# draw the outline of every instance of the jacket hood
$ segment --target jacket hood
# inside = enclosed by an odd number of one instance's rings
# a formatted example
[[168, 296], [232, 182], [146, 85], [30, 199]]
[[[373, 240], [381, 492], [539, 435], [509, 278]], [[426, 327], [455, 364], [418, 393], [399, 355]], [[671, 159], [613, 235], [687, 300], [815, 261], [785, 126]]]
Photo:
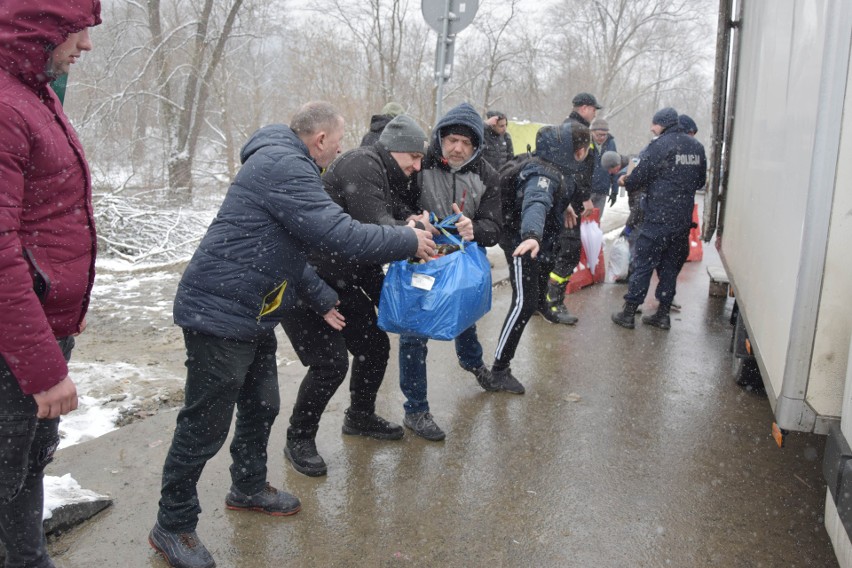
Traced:
[[454, 125], [464, 125], [473, 131], [474, 137], [473, 143], [475, 148], [470, 160], [458, 170], [461, 171], [476, 163], [481, 155], [484, 143], [484, 124], [481, 117], [470, 103], [462, 103], [447, 112], [438, 122], [434, 128], [428, 153], [433, 161], [446, 165], [443, 159], [441, 144], [442, 130], [447, 127]]
[[536, 146], [535, 155], [540, 158], [555, 165], [565, 173], [578, 171], [582, 163], [575, 159], [572, 136], [573, 122], [568, 121], [558, 125], [546, 125], [539, 130], [536, 136]]
[[65, 41], [69, 35], [101, 23], [100, 12], [100, 0], [3, 0], [0, 4], [0, 68], [32, 87], [38, 87], [49, 83], [52, 79], [45, 73], [51, 50]]
[[384, 127], [394, 118], [389, 115], [382, 115], [372, 115], [369, 128], [370, 132], [373, 132], [379, 134], [383, 131]]
[[310, 154], [307, 147], [289, 126], [282, 124], [272, 124], [259, 129], [250, 137], [241, 150], [240, 155], [241, 163], [245, 163], [254, 153], [266, 147], [273, 146], [285, 146], [296, 149], [303, 153], [310, 158]]

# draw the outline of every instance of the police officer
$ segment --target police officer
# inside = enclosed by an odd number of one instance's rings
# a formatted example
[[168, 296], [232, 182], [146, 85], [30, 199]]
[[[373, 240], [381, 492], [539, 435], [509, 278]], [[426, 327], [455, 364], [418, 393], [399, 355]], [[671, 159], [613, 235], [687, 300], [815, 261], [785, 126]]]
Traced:
[[630, 175], [621, 176], [618, 183], [630, 191], [643, 186], [647, 189], [641, 205], [644, 212], [636, 247], [636, 255], [623, 310], [612, 315], [613, 322], [625, 328], [633, 329], [636, 310], [644, 300], [648, 290], [652, 273], [656, 269], [660, 278], [655, 292], [659, 303], [657, 313], [642, 317], [642, 323], [662, 329], [670, 329], [669, 313], [675, 293], [676, 279], [689, 253], [689, 236], [695, 192], [705, 185], [706, 179], [706, 159], [703, 145], [680, 130], [676, 109], [668, 107], [658, 111], [652, 119], [651, 132], [657, 137], [639, 154], [639, 162]]

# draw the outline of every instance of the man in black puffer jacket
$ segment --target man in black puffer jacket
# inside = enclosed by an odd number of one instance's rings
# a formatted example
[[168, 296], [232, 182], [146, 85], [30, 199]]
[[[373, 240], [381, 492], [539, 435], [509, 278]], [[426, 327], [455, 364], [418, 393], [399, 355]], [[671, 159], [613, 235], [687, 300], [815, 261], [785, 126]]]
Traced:
[[[582, 164], [573, 176], [576, 186], [569, 208], [569, 219], [566, 227], [562, 229], [559, 239], [559, 245], [555, 263], [546, 288], [541, 292], [539, 313], [548, 321], [559, 324], [572, 325], [577, 324], [578, 318], [569, 312], [564, 303], [567, 284], [581, 257], [580, 221], [575, 216], [586, 217], [591, 214], [594, 206], [591, 200], [593, 174], [595, 166], [595, 159], [592, 152], [588, 152]], [[573, 123], [589, 128], [591, 121], [595, 119], [597, 112], [601, 107], [594, 96], [588, 93], [579, 93], [572, 100], [573, 110], [563, 123]]]
[[390, 121], [397, 116], [405, 112], [402, 106], [398, 103], [392, 101], [386, 104], [382, 109], [379, 114], [372, 115], [368, 132], [362, 138], [360, 146], [364, 147], [373, 145], [379, 138], [383, 130]]
[[[384, 274], [380, 264], [351, 262], [331, 259], [322, 255], [311, 255], [310, 262], [315, 266], [320, 277], [336, 291], [340, 302], [336, 309], [345, 317], [346, 324], [341, 332], [328, 327], [322, 316], [301, 301], [292, 309], [286, 311], [281, 324], [303, 364], [308, 367], [290, 418], [285, 455], [298, 472], [311, 476], [325, 475], [328, 468], [316, 448], [315, 440], [321, 417], [329, 401], [345, 378], [349, 365], [348, 351], [353, 357], [350, 385], [351, 404], [345, 413], [342, 433], [395, 441], [403, 437], [403, 428], [375, 414], [376, 395], [384, 377], [390, 350], [388, 335], [378, 327], [376, 315]], [[389, 122], [374, 145], [351, 150], [336, 160], [322, 176], [326, 190], [341, 208], [359, 222], [381, 225], [405, 225], [413, 219], [422, 229], [428, 222], [416, 211], [417, 195], [409, 190], [409, 177], [419, 170], [426, 146], [427, 136], [412, 118], [401, 114]]]
[[236, 405], [237, 413], [234, 436], [230, 448], [232, 486], [225, 500], [228, 509], [252, 510], [274, 515], [290, 515], [300, 510], [299, 499], [268, 485], [266, 461], [269, 434], [280, 407], [274, 330], [287, 310], [295, 305], [297, 295], [337, 330], [345, 323], [335, 308], [338, 294], [318, 277], [306, 258], [311, 249], [339, 261], [359, 260], [378, 263], [415, 256], [428, 259], [436, 249], [429, 232], [412, 228], [363, 225], [352, 219], [324, 191], [319, 173], [337, 156], [344, 130], [344, 119], [329, 103], [317, 102], [304, 105], [293, 117], [289, 126], [280, 124], [263, 127], [253, 134], [241, 151], [242, 167], [231, 185], [218, 212], [181, 278], [174, 304], [174, 320], [183, 330], [187, 354], [185, 404], [179, 413], [172, 443], [165, 462], [157, 522], [150, 534], [150, 543], [163, 553], [171, 566], [211, 566], [216, 565], [195, 533], [200, 509], [196, 486], [205, 464], [216, 455], [226, 440]]
[[484, 142], [483, 157], [497, 172], [509, 160], [514, 157], [514, 149], [511, 136], [507, 130], [508, 121], [506, 115], [501, 111], [491, 110], [486, 113], [486, 118], [484, 128]]

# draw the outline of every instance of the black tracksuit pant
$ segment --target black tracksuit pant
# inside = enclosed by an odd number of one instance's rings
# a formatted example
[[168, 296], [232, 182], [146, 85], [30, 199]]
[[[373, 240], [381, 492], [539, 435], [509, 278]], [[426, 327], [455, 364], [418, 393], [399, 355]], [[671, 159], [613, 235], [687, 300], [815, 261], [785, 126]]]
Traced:
[[513, 293], [509, 311], [504, 321], [498, 341], [493, 368], [499, 370], [509, 367], [521, 338], [523, 332], [530, 318], [539, 307], [540, 292], [546, 289], [549, 275], [553, 268], [553, 260], [549, 258], [547, 254], [540, 254], [535, 260], [528, 254], [521, 257], [512, 256], [513, 251], [504, 249], [504, 253], [509, 267], [510, 280]]
[[375, 410], [375, 400], [383, 379], [389, 356], [390, 344], [387, 334], [378, 328], [375, 308], [379, 295], [375, 293], [375, 302], [359, 287], [350, 286], [337, 290], [340, 302], [338, 309], [345, 318], [345, 328], [339, 332], [330, 327], [321, 316], [300, 302], [295, 309], [289, 311], [281, 323], [303, 365], [309, 368], [300, 386], [287, 433], [288, 439], [301, 439], [314, 438], [318, 430], [321, 416], [330, 400], [345, 379], [349, 364], [348, 350], [353, 356], [352, 371], [350, 381], [351, 411], [372, 414]]

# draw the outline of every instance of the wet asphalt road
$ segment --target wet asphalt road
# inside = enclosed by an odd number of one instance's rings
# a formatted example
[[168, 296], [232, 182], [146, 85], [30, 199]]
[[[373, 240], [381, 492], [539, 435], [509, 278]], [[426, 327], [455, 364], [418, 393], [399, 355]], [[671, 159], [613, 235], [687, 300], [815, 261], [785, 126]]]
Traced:
[[[203, 511], [198, 531], [220, 567], [529, 567], [748, 567], [837, 566], [821, 518], [826, 487], [821, 476], [822, 436], [792, 434], [782, 450], [770, 438], [772, 416], [767, 398], [736, 387], [730, 374], [730, 299], [709, 298], [706, 264], [720, 261], [706, 246], [704, 263], [688, 263], [680, 277], [677, 298], [684, 310], [674, 315], [670, 333], [642, 326], [631, 332], [609, 322], [609, 313], [619, 307], [625, 286], [599, 284], [568, 297], [568, 307], [581, 318], [576, 328], [556, 327], [535, 316], [526, 331], [512, 369], [528, 390], [525, 396], [486, 393], [457, 364], [451, 343], [429, 343], [430, 402], [437, 421], [448, 433], [445, 442], [429, 442], [407, 434], [402, 441], [386, 442], [343, 436], [340, 431], [348, 396], [343, 387], [323, 417], [317, 444], [330, 469], [327, 478], [307, 478], [295, 472], [283, 459], [284, 432], [303, 368], [298, 363], [281, 368], [282, 413], [274, 427], [269, 459], [269, 481], [300, 496], [304, 509], [294, 517], [280, 518], [225, 510], [223, 499], [229, 485], [227, 449], [208, 464], [199, 487]], [[50, 542], [56, 565], [71, 568], [98, 566], [162, 567], [166, 564], [147, 546], [147, 533], [155, 518], [160, 474], [177, 413], [167, 411], [91, 442], [63, 450], [49, 474], [69, 472], [85, 488], [112, 495], [115, 505], [93, 520]], [[478, 325], [486, 353], [492, 355], [510, 297], [509, 286], [495, 287], [493, 309]], [[397, 386], [396, 340], [377, 412], [401, 423], [402, 397]]]

